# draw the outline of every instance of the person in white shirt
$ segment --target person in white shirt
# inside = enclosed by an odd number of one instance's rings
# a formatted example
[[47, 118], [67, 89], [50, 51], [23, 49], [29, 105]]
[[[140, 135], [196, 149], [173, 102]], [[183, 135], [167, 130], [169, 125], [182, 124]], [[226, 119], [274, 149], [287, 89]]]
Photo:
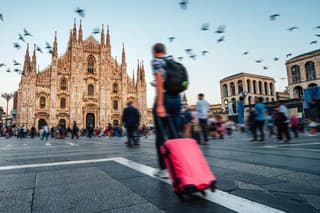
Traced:
[[203, 135], [205, 143], [204, 143], [205, 145], [208, 141], [208, 121], [209, 103], [205, 100], [204, 99], [204, 94], [200, 93], [198, 96], [198, 100], [196, 104], [196, 110], [198, 113], [199, 123], [202, 130]]

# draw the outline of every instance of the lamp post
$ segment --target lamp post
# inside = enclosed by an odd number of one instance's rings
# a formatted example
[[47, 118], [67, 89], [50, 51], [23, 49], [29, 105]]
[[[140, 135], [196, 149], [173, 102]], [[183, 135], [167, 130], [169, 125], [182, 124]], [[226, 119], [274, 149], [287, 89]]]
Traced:
[[4, 93], [0, 95], [2, 96], [1, 97], [6, 100], [7, 104], [6, 109], [6, 117], [5, 126], [7, 126], [8, 114], [8, 107], [9, 101], [13, 98], [14, 94], [10, 93]]

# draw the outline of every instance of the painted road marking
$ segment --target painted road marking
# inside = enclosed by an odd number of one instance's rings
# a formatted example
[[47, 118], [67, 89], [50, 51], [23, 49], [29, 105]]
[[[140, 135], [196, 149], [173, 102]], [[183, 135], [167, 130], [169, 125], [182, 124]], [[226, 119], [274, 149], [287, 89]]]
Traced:
[[66, 142], [68, 145], [73, 146], [80, 146], [77, 144], [75, 144], [71, 142]]
[[272, 145], [265, 146], [263, 147], [270, 148], [278, 147], [287, 146], [291, 146], [289, 147], [294, 146], [298, 146], [311, 145], [315, 145], [320, 144], [320, 142], [313, 142], [311, 143], [288, 143], [284, 144]]
[[[246, 213], [283, 213], [283, 211], [249, 200], [217, 189], [214, 193], [210, 191], [207, 191], [207, 196], [205, 197], [198, 194], [197, 195], [211, 202], [216, 203], [229, 209], [233, 210], [237, 212]], [[168, 180], [159, 179], [153, 175], [157, 170], [154, 168], [126, 159], [126, 158], [119, 157], [117, 158], [107, 158], [86, 160], [70, 161], [58, 162], [48, 163], [32, 164], [20, 165], [4, 166], [0, 167], [0, 171], [5, 170], [10, 170], [31, 168], [56, 166], [81, 164], [94, 163], [112, 161], [114, 161], [120, 164], [128, 167], [137, 171], [145, 174], [161, 181], [171, 184], [171, 181], [167, 179]]]
[[47, 146], [51, 146], [53, 144], [49, 143], [44, 144]]

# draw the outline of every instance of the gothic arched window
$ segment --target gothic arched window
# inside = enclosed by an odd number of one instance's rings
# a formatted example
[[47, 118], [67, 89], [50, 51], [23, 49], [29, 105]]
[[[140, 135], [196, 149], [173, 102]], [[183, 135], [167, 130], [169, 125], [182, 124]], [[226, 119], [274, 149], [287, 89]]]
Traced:
[[238, 93], [242, 93], [243, 91], [243, 84], [242, 80], [238, 80]]
[[118, 110], [118, 101], [116, 99], [113, 103], [113, 108], [114, 110]]
[[118, 85], [119, 84], [115, 83], [113, 85], [113, 93], [118, 93]]
[[224, 97], [228, 97], [228, 87], [225, 83], [223, 86], [223, 89]]
[[60, 89], [63, 90], [67, 90], [67, 80], [64, 78], [62, 78], [60, 82]]
[[42, 96], [40, 98], [40, 108], [45, 108], [46, 104], [46, 98]]
[[93, 56], [90, 56], [88, 60], [88, 72], [89, 74], [93, 74], [94, 73], [94, 69], [95, 61]]
[[292, 82], [295, 83], [299, 83], [301, 82], [300, 71], [300, 67], [298, 65], [294, 65], [291, 69], [292, 78]]
[[60, 108], [63, 109], [66, 107], [66, 99], [65, 98], [61, 98], [60, 101]]
[[316, 74], [314, 62], [310, 61], [306, 63], [305, 66], [306, 74], [306, 78], [308, 81], [313, 80], [317, 79], [316, 78]]
[[94, 96], [94, 86], [91, 84], [89, 84], [88, 87], [88, 96]]
[[294, 97], [294, 98], [298, 98], [298, 99], [302, 98], [303, 94], [303, 88], [301, 86], [297, 86], [293, 89]]
[[235, 86], [233, 82], [230, 83], [231, 91], [231, 95], [234, 96], [236, 95], [235, 88]]

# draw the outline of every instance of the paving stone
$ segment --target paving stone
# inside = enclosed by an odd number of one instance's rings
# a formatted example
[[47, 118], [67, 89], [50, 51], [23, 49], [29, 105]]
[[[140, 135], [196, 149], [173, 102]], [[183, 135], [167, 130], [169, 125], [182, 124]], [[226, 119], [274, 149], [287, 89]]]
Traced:
[[108, 211], [103, 211], [106, 213], [129, 213], [127, 212], [134, 213], [142, 213], [140, 212], [147, 213], [164, 213], [165, 211], [159, 209], [153, 205], [149, 203], [148, 204], [144, 204], [136, 205], [128, 207], [120, 208]]
[[53, 187], [36, 188], [33, 208], [33, 212], [94, 212], [103, 211], [126, 207], [139, 204], [147, 203], [148, 202], [122, 185], [117, 181], [108, 176], [103, 180], [97, 181], [77, 182], [75, 179], [75, 182], [71, 184], [51, 186]]
[[300, 196], [301, 196], [311, 205], [315, 208], [320, 211], [320, 196], [318, 195], [310, 195], [300, 194]]
[[0, 212], [10, 213], [31, 212], [31, 206], [33, 190], [29, 189], [30, 190], [18, 190], [0, 193]]
[[6, 174], [8, 175], [2, 174], [4, 175], [0, 175], [0, 192], [22, 189], [30, 189], [34, 188], [35, 180], [35, 174]]
[[240, 189], [254, 190], [259, 191], [263, 191], [265, 190], [261, 187], [257, 185], [252, 184], [248, 184], [240, 181], [235, 181], [235, 183], [239, 188]]
[[115, 162], [105, 162], [105, 163], [97, 165], [98, 168], [105, 172], [109, 175], [116, 179], [124, 179], [129, 178], [146, 176], [146, 175], [140, 172], [138, 172], [128, 167], [127, 167]]
[[281, 183], [277, 183], [268, 185], [263, 186], [270, 191], [281, 192], [293, 193], [304, 194], [311, 194], [320, 195], [320, 186], [319, 188], [317, 187], [299, 183], [300, 184], [295, 183], [285, 182]]
[[217, 179], [216, 187], [221, 190], [224, 191], [232, 191], [238, 189], [239, 189], [239, 187], [235, 182], [234, 180], [230, 180], [225, 178], [219, 178], [221, 179]]
[[98, 181], [102, 179], [108, 178], [107, 174], [102, 171], [99, 169], [94, 167], [84, 168], [72, 168], [72, 166], [68, 169], [61, 170], [42, 172], [38, 173], [37, 176], [36, 187], [50, 187], [55, 185], [68, 184], [76, 182], [93, 182]]
[[320, 177], [319, 175], [315, 175], [301, 172], [295, 172], [290, 174], [278, 176], [277, 178], [279, 179], [288, 181], [293, 182], [305, 182], [303, 183], [308, 184], [315, 185], [320, 183]]

